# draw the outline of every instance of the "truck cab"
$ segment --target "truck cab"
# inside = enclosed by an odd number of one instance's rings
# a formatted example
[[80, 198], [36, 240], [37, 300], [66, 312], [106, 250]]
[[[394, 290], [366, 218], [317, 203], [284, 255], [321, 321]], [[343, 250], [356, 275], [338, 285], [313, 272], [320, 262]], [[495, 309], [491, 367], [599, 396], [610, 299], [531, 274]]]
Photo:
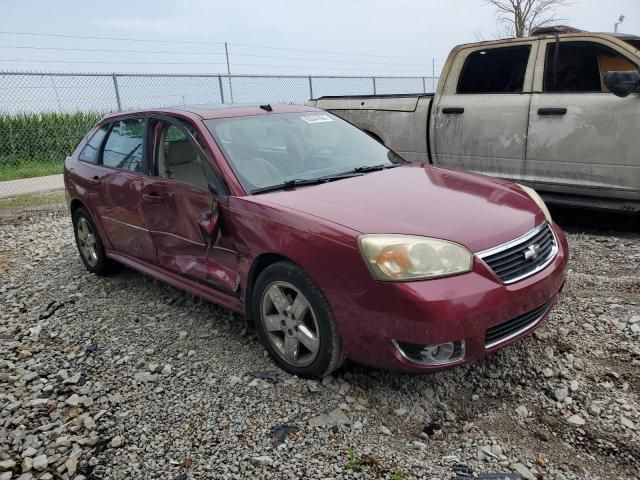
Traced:
[[[362, 98], [347, 105], [337, 99], [319, 99], [316, 105], [340, 115], [376, 136], [410, 160], [427, 161], [447, 168], [459, 168], [525, 183], [543, 192], [552, 201], [640, 211], [640, 95], [636, 93], [625, 98], [612, 95], [605, 83], [606, 73], [614, 71], [637, 71], [640, 64], [640, 37], [620, 34], [586, 32], [567, 27], [552, 27], [535, 30], [529, 38], [506, 39], [461, 45], [454, 48], [446, 61], [436, 92], [432, 95], [409, 95], [393, 98]], [[378, 113], [364, 115], [368, 107]]]

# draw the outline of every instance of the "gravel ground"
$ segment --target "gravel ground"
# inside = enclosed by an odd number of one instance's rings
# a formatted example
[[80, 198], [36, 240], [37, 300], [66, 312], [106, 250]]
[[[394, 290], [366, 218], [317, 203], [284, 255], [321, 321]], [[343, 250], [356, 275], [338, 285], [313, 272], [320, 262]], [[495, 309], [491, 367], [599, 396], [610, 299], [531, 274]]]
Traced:
[[299, 379], [277, 370], [251, 332], [245, 332], [242, 318], [125, 268], [104, 279], [86, 273], [76, 252], [68, 215], [39, 213], [0, 223], [0, 480], [68, 478], [84, 479], [323, 478], [451, 479], [458, 472], [518, 472], [523, 478], [578, 479], [640, 479], [640, 234], [570, 233], [572, 256], [567, 284], [557, 308], [536, 334], [478, 363], [427, 376], [400, 375], [350, 364], [320, 382]]

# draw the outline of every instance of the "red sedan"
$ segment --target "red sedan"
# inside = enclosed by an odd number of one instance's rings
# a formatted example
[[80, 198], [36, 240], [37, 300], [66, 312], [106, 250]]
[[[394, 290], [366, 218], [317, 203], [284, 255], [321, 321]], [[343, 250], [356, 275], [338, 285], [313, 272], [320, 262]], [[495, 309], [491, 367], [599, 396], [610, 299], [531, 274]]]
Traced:
[[64, 164], [66, 191], [81, 259], [89, 271], [103, 275], [113, 260], [245, 315], [276, 362], [289, 373], [316, 378], [337, 369], [345, 359], [383, 368], [415, 372], [428, 372], [475, 360], [533, 331], [547, 316], [564, 284], [568, 256], [567, 241], [537, 194], [529, 188], [473, 174], [408, 163], [368, 135], [331, 114], [310, 107], [265, 105], [246, 107], [202, 107], [140, 111], [105, 116]]

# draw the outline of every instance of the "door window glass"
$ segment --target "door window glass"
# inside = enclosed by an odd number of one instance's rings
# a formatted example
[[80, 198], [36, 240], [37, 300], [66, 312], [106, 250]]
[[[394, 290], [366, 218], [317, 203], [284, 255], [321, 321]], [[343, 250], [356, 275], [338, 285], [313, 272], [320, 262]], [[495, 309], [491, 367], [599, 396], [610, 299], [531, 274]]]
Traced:
[[106, 166], [137, 172], [142, 172], [143, 146], [144, 130], [145, 122], [144, 118], [122, 120], [115, 123], [106, 141], [103, 153], [102, 163]]
[[625, 57], [604, 45], [592, 42], [560, 42], [558, 50], [556, 54], [556, 42], [548, 44], [546, 52], [544, 86], [544, 92], [608, 92], [603, 80], [606, 73], [610, 71], [633, 70], [638, 67]]
[[466, 59], [459, 79], [457, 93], [519, 93], [523, 92], [524, 82], [531, 48], [530, 44], [500, 48], [485, 49], [473, 52]]
[[103, 141], [106, 135], [108, 130], [108, 126], [106, 125], [99, 128], [93, 135], [89, 141], [82, 150], [79, 155], [79, 160], [90, 163], [97, 164], [99, 159], [99, 151]]
[[158, 156], [159, 175], [163, 178], [170, 178], [206, 190], [208, 187], [208, 183], [204, 168], [204, 162], [197, 148], [187, 136], [183, 130], [172, 124], [166, 124], [161, 132]]

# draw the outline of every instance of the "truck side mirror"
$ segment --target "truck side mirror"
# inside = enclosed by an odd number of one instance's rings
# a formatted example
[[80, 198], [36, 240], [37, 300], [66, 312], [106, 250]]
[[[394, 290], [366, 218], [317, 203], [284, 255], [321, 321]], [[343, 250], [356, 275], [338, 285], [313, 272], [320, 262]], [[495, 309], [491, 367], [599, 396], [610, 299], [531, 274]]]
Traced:
[[612, 71], [607, 73], [604, 78], [604, 82], [608, 89], [615, 95], [619, 97], [627, 97], [629, 94], [640, 91], [640, 72], [634, 70], [629, 71]]

